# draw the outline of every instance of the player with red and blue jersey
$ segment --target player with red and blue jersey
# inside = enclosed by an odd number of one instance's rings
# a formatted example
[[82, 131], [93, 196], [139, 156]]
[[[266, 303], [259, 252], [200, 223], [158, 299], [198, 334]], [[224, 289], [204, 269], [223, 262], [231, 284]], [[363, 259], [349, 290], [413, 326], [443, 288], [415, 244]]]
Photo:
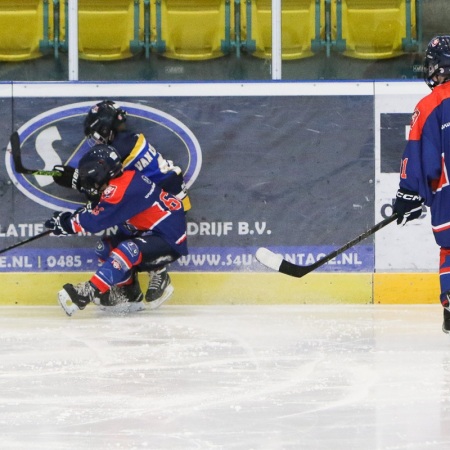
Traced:
[[[127, 112], [113, 101], [105, 100], [92, 106], [89, 110], [84, 121], [84, 133], [90, 145], [105, 144], [113, 145], [121, 159], [124, 170], [134, 170], [146, 176], [158, 186], [176, 197], [183, 202], [185, 213], [191, 208], [190, 200], [185, 185], [181, 168], [174, 165], [172, 161], [165, 159], [148, 141], [142, 133], [137, 133], [126, 128]], [[152, 305], [161, 304], [171, 296], [174, 290], [166, 266], [160, 266], [149, 272], [150, 279], [145, 297]], [[79, 181], [78, 168], [67, 166], [55, 166], [54, 170], [60, 171], [60, 176], [53, 178], [57, 184], [83, 191]], [[107, 256], [107, 250], [112, 248], [114, 238], [105, 238], [98, 242], [97, 253], [102, 260]], [[139, 283], [135, 278], [134, 283], [137, 291]]]
[[398, 216], [397, 223], [402, 225], [421, 216], [423, 203], [430, 208], [432, 229], [436, 242], [440, 247], [440, 299], [444, 309], [444, 320], [442, 329], [446, 333], [450, 333], [450, 169], [450, 35], [435, 36], [427, 46], [424, 63], [424, 78], [432, 92], [421, 100], [417, 105], [412, 116], [409, 138], [401, 160], [400, 181], [393, 210]]
[[[163, 267], [188, 253], [185, 214], [182, 202], [174, 196], [161, 189], [146, 176], [136, 171], [124, 171], [120, 157], [114, 147], [103, 144], [93, 146], [81, 159], [78, 166], [80, 185], [90, 196], [99, 196], [98, 202], [91, 208], [83, 208], [74, 212], [58, 212], [44, 224], [56, 235], [74, 234], [81, 232], [95, 233], [111, 227], [117, 227], [119, 231], [114, 238], [112, 248], [105, 249], [105, 261], [89, 281], [78, 285], [66, 284], [59, 293], [59, 302], [69, 316], [76, 311], [85, 307], [90, 302], [109, 305], [109, 291], [114, 287], [127, 287], [136, 289], [132, 282], [134, 272], [151, 271], [158, 267]], [[142, 293], [133, 299], [133, 311], [142, 309]], [[129, 302], [130, 295], [123, 295], [124, 302]], [[115, 297], [120, 299], [120, 289]]]

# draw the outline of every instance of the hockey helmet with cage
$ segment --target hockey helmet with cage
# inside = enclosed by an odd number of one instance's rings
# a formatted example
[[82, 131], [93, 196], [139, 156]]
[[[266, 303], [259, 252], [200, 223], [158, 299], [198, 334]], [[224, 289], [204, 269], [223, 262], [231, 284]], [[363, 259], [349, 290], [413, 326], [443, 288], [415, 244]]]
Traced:
[[425, 54], [424, 65], [424, 79], [428, 86], [432, 89], [443, 82], [435, 78], [438, 76], [442, 76], [446, 82], [450, 77], [450, 35], [441, 35], [439, 36], [435, 36], [429, 43]]
[[91, 107], [84, 121], [84, 132], [86, 137], [91, 140], [93, 145], [100, 143], [107, 144], [111, 143], [120, 126], [126, 121], [126, 111], [120, 108], [111, 100], [105, 100]]
[[81, 189], [91, 196], [99, 195], [109, 182], [109, 181], [122, 173], [123, 167], [119, 156], [114, 147], [104, 144], [97, 144], [90, 149], [79, 161], [78, 169]]

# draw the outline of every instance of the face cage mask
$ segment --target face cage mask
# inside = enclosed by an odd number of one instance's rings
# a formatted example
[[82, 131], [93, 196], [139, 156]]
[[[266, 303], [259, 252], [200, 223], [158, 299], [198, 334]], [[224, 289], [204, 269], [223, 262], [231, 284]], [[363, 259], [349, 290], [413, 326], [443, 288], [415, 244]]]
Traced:
[[114, 135], [113, 131], [110, 131], [110, 134], [108, 139], [107, 139], [102, 136], [97, 132], [94, 131], [89, 135], [86, 138], [88, 144], [91, 148], [95, 146], [96, 145], [103, 144], [107, 145], [113, 140], [114, 136]]
[[[430, 70], [429, 72], [428, 65], [427, 67], [424, 63], [423, 76], [425, 82], [432, 91], [437, 85], [437, 83], [432, 79], [436, 72], [436, 71], [431, 75], [429, 75]], [[427, 62], [426, 59], [425, 62]]]
[[108, 184], [106, 183], [99, 187], [99, 188], [95, 187], [85, 188], [82, 187], [81, 192], [83, 192], [92, 203], [93, 200], [96, 204], [98, 202], [103, 192], [106, 188]]
[[[428, 67], [424, 65], [424, 80], [431, 90], [440, 85], [450, 81], [450, 67], [439, 67], [438, 64], [434, 64], [434, 71], [429, 75], [430, 71], [425, 69]], [[438, 76], [444, 76], [445, 78], [441, 81], [436, 81], [432, 78]]]
[[88, 196], [88, 198], [92, 198], [99, 197], [100, 195], [100, 193], [98, 189], [92, 188], [88, 188], [90, 189], [84, 189], [84, 190]]
[[[449, 81], [450, 77], [450, 40], [446, 40], [444, 48], [444, 43], [440, 44], [438, 48], [432, 48], [428, 47], [423, 63], [423, 74], [424, 80], [431, 90], [432, 90], [439, 85]], [[432, 79], [438, 76], [444, 76], [444, 81], [436, 81]]]

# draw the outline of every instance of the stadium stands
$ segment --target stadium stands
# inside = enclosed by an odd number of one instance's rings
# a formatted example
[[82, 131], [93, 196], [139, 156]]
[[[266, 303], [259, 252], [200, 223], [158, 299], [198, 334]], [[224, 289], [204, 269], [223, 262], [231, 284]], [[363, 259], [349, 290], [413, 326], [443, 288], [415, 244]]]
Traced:
[[[282, 59], [287, 60], [298, 59], [313, 56], [313, 42], [320, 39], [320, 35], [323, 28], [323, 17], [321, 13], [321, 3], [314, 0], [283, 0], [281, 4], [282, 26]], [[271, 0], [255, 0], [246, 3], [242, 11], [241, 34], [244, 42], [250, 39], [254, 42], [254, 50], [247, 48], [255, 56], [262, 58], [271, 58], [272, 51]]]
[[134, 53], [140, 49], [138, 42], [140, 37], [140, 3], [133, 0], [78, 0], [79, 54], [80, 58], [90, 60], [114, 60], [132, 57]]
[[[178, 60], [197, 61], [217, 58], [234, 53], [238, 59], [243, 51], [258, 58], [269, 59], [272, 55], [271, 0], [78, 0], [78, 50], [81, 59], [103, 61], [126, 59], [145, 50], [145, 59], [158, 55]], [[281, 4], [282, 32], [282, 60], [292, 60], [310, 57], [326, 49], [326, 57], [332, 57], [332, 51], [360, 59], [386, 59], [416, 50], [420, 39], [419, 7], [421, 0], [283, 0]], [[59, 51], [67, 51], [68, 11], [68, 0], [0, 0], [0, 61], [21, 61], [40, 57], [53, 49], [55, 58], [59, 57]]]
[[156, 49], [166, 57], [183, 60], [203, 60], [220, 57], [230, 52], [230, 38], [231, 2], [223, 0], [162, 0], [156, 2], [156, 10], [152, 15], [155, 19], [157, 34]]
[[342, 50], [344, 55], [355, 58], [370, 59], [381, 59], [395, 57], [414, 49], [417, 42], [417, 32], [416, 5], [414, 0], [332, 0], [332, 39], [338, 51]]
[[43, 54], [40, 47], [42, 41], [48, 41], [50, 31], [49, 14], [49, 6], [40, 0], [22, 0], [18, 1], [10, 0], [0, 0], [0, 61], [22, 61], [41, 57]]

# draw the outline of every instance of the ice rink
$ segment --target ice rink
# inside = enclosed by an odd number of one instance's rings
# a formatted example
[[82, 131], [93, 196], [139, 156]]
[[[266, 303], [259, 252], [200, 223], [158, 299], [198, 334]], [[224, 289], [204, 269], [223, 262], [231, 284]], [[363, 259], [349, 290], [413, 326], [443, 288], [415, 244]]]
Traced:
[[441, 305], [397, 306], [368, 305], [274, 306], [178, 306], [169, 304], [156, 311], [149, 310], [124, 316], [104, 313], [91, 306], [69, 319], [59, 307], [0, 307], [0, 387], [0, 449], [90, 449], [214, 449], [397, 450], [450, 449], [450, 337], [441, 332]]

